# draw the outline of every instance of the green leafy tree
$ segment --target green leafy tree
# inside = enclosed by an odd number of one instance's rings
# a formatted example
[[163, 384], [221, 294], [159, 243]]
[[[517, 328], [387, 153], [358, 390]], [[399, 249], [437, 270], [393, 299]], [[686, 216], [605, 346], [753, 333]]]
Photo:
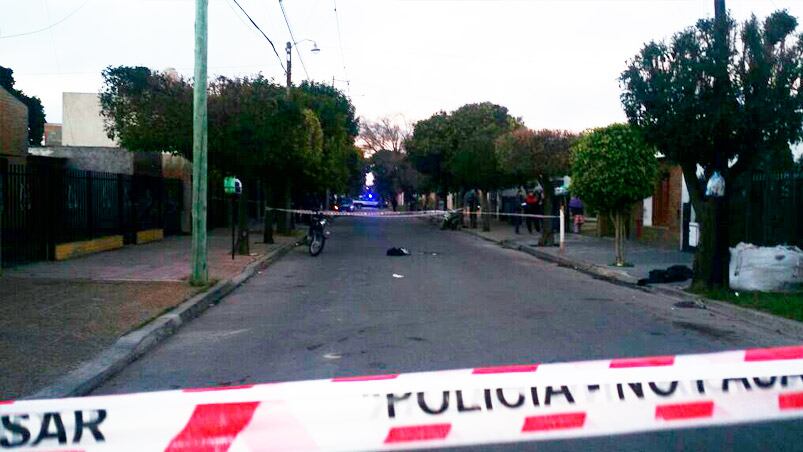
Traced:
[[122, 147], [132, 151], [160, 151], [181, 155], [188, 159], [192, 158], [193, 89], [191, 84], [181, 77], [153, 71], [145, 67], [107, 67], [102, 73], [104, 84], [100, 96], [101, 112], [108, 137], [119, 142]]
[[[728, 287], [729, 236], [727, 212], [734, 181], [741, 175], [762, 167], [773, 168], [773, 162], [784, 162], [790, 144], [801, 141], [803, 117], [803, 38], [795, 32], [798, 21], [784, 10], [769, 16], [761, 25], [754, 16], [740, 27], [729, 18], [719, 21], [705, 19], [673, 36], [670, 43], [650, 42], [635, 56], [621, 76], [623, 105], [630, 122], [643, 130], [646, 141], [682, 168], [692, 204], [701, 225], [701, 237], [694, 264], [694, 285], [700, 287]], [[721, 198], [705, 196], [705, 184], [716, 171], [726, 180], [725, 196]], [[702, 168], [703, 177], [698, 177], [698, 168]]]
[[[571, 147], [578, 137], [571, 132], [558, 130], [543, 130], [535, 131], [525, 128], [519, 128], [503, 135], [498, 138], [496, 144], [497, 157], [502, 169], [515, 184], [523, 184], [536, 179], [543, 189], [545, 213], [552, 213], [555, 189], [553, 179], [567, 175], [570, 170], [570, 163]], [[539, 243], [543, 245], [550, 245], [554, 243], [552, 221], [544, 221], [544, 230]]]
[[345, 192], [353, 175], [348, 164], [353, 162], [354, 142], [359, 133], [359, 122], [356, 117], [354, 105], [342, 92], [331, 86], [326, 84], [304, 81], [294, 92], [293, 97], [302, 107], [311, 109], [318, 116], [323, 134], [323, 150], [322, 165], [319, 170], [317, 181], [313, 188], [319, 192], [334, 190], [338, 192]]
[[[244, 198], [254, 183], [262, 183], [270, 204], [291, 207], [291, 197], [319, 193], [326, 189], [344, 190], [364, 177], [364, 163], [353, 143], [359, 128], [352, 103], [341, 93], [329, 86], [305, 82], [288, 97], [285, 88], [261, 76], [234, 79], [220, 77], [209, 85], [209, 153], [210, 173], [239, 176], [244, 182]], [[100, 98], [107, 133], [131, 151], [166, 151], [192, 158], [192, 85], [178, 76], [156, 72], [144, 67], [108, 67], [103, 73], [105, 83]], [[292, 222], [288, 214], [278, 222], [280, 231], [286, 231]], [[246, 212], [244, 208], [239, 219], [245, 231]], [[265, 241], [269, 240], [270, 229], [265, 226]], [[240, 252], [248, 252], [245, 244]]]
[[426, 185], [421, 187], [438, 194], [444, 199], [449, 191], [455, 189], [453, 179], [447, 168], [447, 163], [455, 149], [454, 140], [454, 133], [449, 116], [446, 112], [441, 111], [427, 119], [419, 121], [414, 124], [412, 134], [403, 142], [408, 158], [415, 169], [421, 174], [426, 176]]
[[[321, 162], [322, 131], [317, 118], [312, 110], [299, 108], [297, 104], [287, 100], [284, 89], [261, 76], [231, 79], [220, 77], [210, 86], [209, 107], [209, 156], [210, 166], [225, 175], [236, 175], [244, 180], [242, 199], [247, 199], [253, 183], [262, 183], [268, 194], [272, 184], [280, 186], [287, 180], [292, 179], [302, 183], [314, 178]], [[247, 231], [247, 204], [241, 201], [239, 216], [240, 230], [244, 232], [241, 238], [239, 252], [244, 255], [249, 253]]]
[[361, 149], [354, 144], [350, 150], [346, 151], [345, 161], [347, 177], [345, 193], [351, 195], [355, 196], [360, 193], [365, 185], [366, 174], [368, 165]]
[[[495, 150], [495, 144], [498, 137], [521, 126], [520, 121], [509, 115], [507, 108], [488, 102], [464, 105], [450, 114], [453, 133], [453, 149], [447, 162], [447, 169], [451, 174], [456, 185], [463, 189], [476, 188], [480, 190], [480, 199], [482, 211], [489, 212], [487, 191], [501, 186], [504, 176], [500, 169]], [[483, 230], [490, 231], [490, 215], [483, 215]]]
[[599, 211], [610, 215], [615, 227], [615, 265], [625, 265], [624, 254], [624, 219], [634, 203], [652, 195], [658, 166], [654, 148], [646, 144], [639, 129], [623, 124], [615, 124], [604, 128], [594, 129], [580, 136], [572, 149], [572, 176], [571, 191]]
[[37, 146], [41, 145], [44, 133], [44, 126], [46, 119], [41, 99], [35, 96], [28, 96], [23, 92], [14, 88], [15, 82], [12, 69], [0, 66], [0, 85], [19, 100], [27, 106], [28, 110], [28, 143], [32, 146]]

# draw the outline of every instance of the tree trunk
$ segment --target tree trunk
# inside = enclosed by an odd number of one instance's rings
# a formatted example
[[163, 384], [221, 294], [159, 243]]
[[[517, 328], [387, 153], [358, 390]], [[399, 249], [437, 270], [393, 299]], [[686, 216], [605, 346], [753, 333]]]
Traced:
[[694, 208], [698, 219], [700, 235], [697, 250], [694, 261], [694, 270], [693, 287], [697, 289], [706, 289], [725, 288], [729, 287], [728, 273], [729, 253], [727, 218], [727, 199], [707, 199], [702, 205], [700, 209]]
[[488, 233], [491, 229], [490, 225], [491, 221], [490, 210], [490, 206], [487, 192], [483, 190], [478, 190], [478, 195], [480, 198], [480, 202], [482, 226], [482, 230]]
[[[539, 180], [543, 190], [542, 194], [544, 199], [544, 209], [543, 214], [547, 216], [551, 216], [553, 211], [554, 193], [554, 187], [552, 181], [547, 176]], [[548, 218], [540, 219], [536, 218], [535, 221], [541, 221], [542, 225], [542, 234], [538, 245], [545, 246], [551, 246], [554, 244], [553, 223], [552, 218]]]
[[237, 254], [246, 256], [250, 254], [250, 242], [248, 208], [248, 199], [249, 187], [251, 182], [247, 181], [242, 188], [242, 192], [238, 200], [238, 237], [237, 241], [238, 247]]
[[270, 185], [267, 181], [263, 181], [263, 197], [265, 201], [265, 207], [263, 227], [263, 243], [268, 244], [274, 244], [273, 233], [273, 225], [274, 211], [267, 209], [273, 205], [271, 205], [272, 199], [271, 194]]
[[616, 211], [612, 216], [615, 232], [614, 236], [615, 258], [614, 266], [624, 266], [625, 262], [624, 257], [624, 248], [623, 244], [624, 230], [624, 219], [621, 211]]
[[692, 285], [695, 289], [729, 288], [729, 224], [728, 211], [730, 186], [726, 185], [726, 195], [722, 198], [705, 198], [701, 182], [697, 177], [695, 165], [688, 164], [682, 166], [684, 176], [699, 227], [699, 240], [694, 259], [694, 273]]
[[[284, 211], [279, 211], [277, 214], [277, 231], [281, 234], [288, 234], [290, 230], [291, 213]], [[281, 195], [281, 202], [278, 204], [284, 209], [289, 209], [291, 206], [291, 187], [289, 181], [285, 181]]]

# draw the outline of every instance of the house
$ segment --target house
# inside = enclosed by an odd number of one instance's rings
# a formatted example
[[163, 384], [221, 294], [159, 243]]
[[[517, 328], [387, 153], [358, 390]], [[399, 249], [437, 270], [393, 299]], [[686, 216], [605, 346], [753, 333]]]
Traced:
[[62, 146], [62, 124], [54, 123], [44, 123], [44, 146]]
[[688, 192], [680, 166], [672, 164], [661, 158], [659, 165], [658, 176], [652, 196], [635, 205], [633, 209], [634, 222], [630, 236], [638, 240], [663, 247], [688, 250], [697, 246], [699, 226], [695, 221], [694, 211], [691, 206]]
[[6, 90], [0, 87], [0, 162], [9, 163], [24, 163], [27, 151], [28, 143], [28, 111], [27, 106]]
[[49, 162], [53, 165], [60, 165], [67, 169], [127, 175], [140, 175], [182, 180], [181, 209], [178, 228], [187, 234], [191, 228], [191, 199], [192, 193], [191, 182], [192, 170], [190, 162], [182, 157], [158, 152], [132, 152], [120, 146], [117, 141], [109, 138], [105, 130], [98, 93], [63, 93], [63, 124], [45, 124], [45, 146], [28, 148], [28, 155], [37, 157], [40, 162]]

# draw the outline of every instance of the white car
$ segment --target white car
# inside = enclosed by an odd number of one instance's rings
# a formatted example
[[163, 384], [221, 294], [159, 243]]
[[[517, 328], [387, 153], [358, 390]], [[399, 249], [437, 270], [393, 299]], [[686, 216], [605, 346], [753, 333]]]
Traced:
[[355, 209], [360, 209], [365, 207], [376, 208], [380, 208], [380, 200], [372, 198], [359, 197], [359, 198], [354, 199], [352, 203]]

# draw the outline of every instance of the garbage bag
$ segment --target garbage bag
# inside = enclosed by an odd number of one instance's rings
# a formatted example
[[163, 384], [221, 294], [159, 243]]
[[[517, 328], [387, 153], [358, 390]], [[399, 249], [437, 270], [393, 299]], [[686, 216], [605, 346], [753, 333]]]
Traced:
[[729, 280], [731, 289], [735, 290], [773, 292], [788, 292], [803, 289], [803, 251], [795, 246], [761, 247], [745, 243], [739, 243], [736, 247], [730, 248]]
[[654, 283], [663, 283], [680, 282], [685, 281], [693, 277], [693, 271], [688, 267], [684, 265], [673, 265], [664, 270], [665, 269], [654, 269], [649, 272], [649, 277], [641, 279], [636, 283], [640, 286], [643, 286]]
[[387, 256], [405, 256], [410, 255], [410, 253], [407, 249], [399, 247], [399, 248], [394, 247], [387, 250], [387, 253], [386, 251]]
[[713, 197], [723, 197], [725, 193], [725, 180], [718, 171], [715, 171], [710, 178], [707, 183], [706, 188], [706, 196]]

